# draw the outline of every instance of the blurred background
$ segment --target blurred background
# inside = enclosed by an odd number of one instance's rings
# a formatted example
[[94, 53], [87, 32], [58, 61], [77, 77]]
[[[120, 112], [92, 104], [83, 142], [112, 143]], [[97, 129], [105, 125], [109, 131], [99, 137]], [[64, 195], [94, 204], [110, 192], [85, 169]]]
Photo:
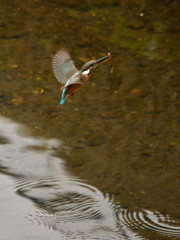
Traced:
[[[99, 0], [79, 1], [49, 0], [0, 1], [0, 150], [1, 194], [0, 199], [3, 216], [0, 221], [3, 232], [2, 239], [92, 239], [104, 240], [117, 239], [180, 239], [180, 109], [179, 49], [180, 11], [178, 0]], [[53, 74], [51, 64], [53, 55], [63, 46], [69, 50], [76, 67], [80, 69], [84, 62], [104, 56], [111, 52], [114, 72], [110, 74], [110, 66], [108, 62], [100, 66], [93, 72], [89, 81], [73, 97], [68, 99], [62, 107], [59, 103], [61, 96], [60, 85]]]

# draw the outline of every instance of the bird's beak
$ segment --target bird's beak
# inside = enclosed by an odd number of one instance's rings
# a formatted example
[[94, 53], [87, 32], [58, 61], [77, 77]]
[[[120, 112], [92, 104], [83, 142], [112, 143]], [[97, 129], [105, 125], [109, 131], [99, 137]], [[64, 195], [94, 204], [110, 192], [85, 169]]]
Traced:
[[100, 64], [101, 63], [105, 62], [105, 60], [106, 60], [111, 57], [110, 56], [108, 53], [108, 55], [99, 59], [97, 59], [95, 65], [96, 63], [96, 66]]

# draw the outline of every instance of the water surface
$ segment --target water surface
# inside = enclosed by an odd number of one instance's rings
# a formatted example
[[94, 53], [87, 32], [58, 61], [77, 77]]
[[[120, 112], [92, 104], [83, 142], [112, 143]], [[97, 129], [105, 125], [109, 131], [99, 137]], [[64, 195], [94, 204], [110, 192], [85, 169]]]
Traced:
[[[21, 233], [22, 239], [33, 237], [33, 232], [26, 229], [37, 228], [36, 233], [43, 239], [50, 235], [54, 239], [58, 238], [60, 233], [62, 238], [89, 236], [89, 230], [85, 230], [83, 234], [72, 229], [83, 224], [84, 216], [80, 217], [78, 209], [72, 208], [72, 200], [79, 203], [81, 198], [88, 207], [84, 211], [92, 208], [88, 205], [94, 198], [98, 203], [98, 210], [102, 212], [101, 204], [105, 204], [107, 211], [103, 213], [97, 222], [101, 229], [93, 238], [118, 237], [136, 237], [148, 239], [178, 239], [180, 208], [180, 175], [179, 152], [180, 148], [179, 127], [179, 102], [179, 1], [127, 1], [75, 1], [45, 1], [37, 0], [24, 2], [18, 1], [0, 1], [0, 114], [9, 118], [16, 122], [25, 124], [30, 130], [22, 137], [15, 133], [17, 140], [13, 140], [13, 131], [9, 134], [9, 120], [2, 118], [1, 129], [5, 131], [0, 139], [1, 147], [1, 162], [2, 182], [1, 186], [6, 200], [22, 217], [13, 233], [20, 229], [24, 229]], [[100, 66], [94, 71], [88, 83], [72, 98], [60, 107], [59, 102], [61, 93], [58, 83], [53, 75], [51, 65], [52, 57], [60, 47], [68, 47], [78, 69], [87, 61], [111, 53], [115, 72], [111, 73], [109, 63]], [[70, 229], [65, 223], [69, 221], [63, 209], [68, 198], [67, 206], [79, 222]], [[6, 205], [3, 217], [6, 228], [15, 222]], [[67, 188], [74, 186], [70, 195], [64, 197], [63, 183]], [[54, 214], [59, 211], [64, 213], [58, 219], [54, 218]], [[108, 225], [100, 219], [104, 215], [108, 218]], [[75, 235], [63, 235], [63, 228], [66, 233], [69, 231]], [[30, 217], [33, 222], [38, 222], [42, 224], [39, 228], [36, 224], [29, 221]], [[4, 239], [12, 239], [12, 235], [6, 235], [5, 231]], [[14, 207], [21, 202], [23, 208]], [[102, 226], [106, 226], [105, 236], [102, 230]], [[27, 221], [23, 220], [24, 216], [29, 216]], [[42, 225], [51, 227], [50, 231]], [[50, 155], [54, 149], [55, 156]], [[95, 211], [95, 216], [101, 214]], [[84, 197], [85, 192], [89, 197]], [[40, 209], [40, 213], [34, 213]], [[57, 228], [57, 222], [61, 222]]]
[[[75, 177], [66, 171], [63, 159], [54, 156], [57, 149], [61, 147], [62, 143], [54, 139], [48, 140], [40, 138], [27, 137], [27, 129], [24, 127], [5, 118], [0, 117], [0, 129], [2, 142], [1, 147], [0, 171], [1, 183], [1, 195], [0, 199], [1, 203], [1, 239], [32, 239], [36, 238], [41, 239], [97, 239], [101, 240], [116, 239], [147, 239], [140, 236], [142, 232], [151, 230], [156, 233], [176, 238], [180, 236], [180, 228], [177, 220], [173, 220], [169, 215], [164, 216], [158, 212], [152, 212], [148, 209], [144, 209], [133, 211], [127, 208], [123, 208], [117, 203], [107, 193], [103, 193], [96, 188]], [[38, 229], [37, 226], [39, 225], [45, 227]], [[46, 229], [49, 229], [48, 233]]]

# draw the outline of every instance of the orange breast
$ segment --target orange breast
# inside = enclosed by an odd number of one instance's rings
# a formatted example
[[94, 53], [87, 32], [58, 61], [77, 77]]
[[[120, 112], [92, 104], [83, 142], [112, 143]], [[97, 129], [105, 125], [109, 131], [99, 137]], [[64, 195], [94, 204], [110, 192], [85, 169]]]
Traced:
[[71, 94], [75, 92], [78, 88], [82, 86], [82, 84], [71, 84], [73, 85], [69, 85], [67, 89], [68, 89], [68, 94]]

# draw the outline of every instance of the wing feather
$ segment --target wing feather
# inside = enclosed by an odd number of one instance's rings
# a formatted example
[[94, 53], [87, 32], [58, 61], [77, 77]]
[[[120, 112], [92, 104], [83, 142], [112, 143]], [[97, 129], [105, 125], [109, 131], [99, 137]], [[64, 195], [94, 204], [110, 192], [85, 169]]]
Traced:
[[67, 50], [63, 49], [60, 49], [55, 55], [53, 58], [52, 63], [53, 73], [54, 71], [55, 76], [60, 83], [65, 84], [66, 84], [71, 77], [77, 72], [78, 72], [78, 69], [74, 66], [74, 62], [71, 58], [70, 55]]

